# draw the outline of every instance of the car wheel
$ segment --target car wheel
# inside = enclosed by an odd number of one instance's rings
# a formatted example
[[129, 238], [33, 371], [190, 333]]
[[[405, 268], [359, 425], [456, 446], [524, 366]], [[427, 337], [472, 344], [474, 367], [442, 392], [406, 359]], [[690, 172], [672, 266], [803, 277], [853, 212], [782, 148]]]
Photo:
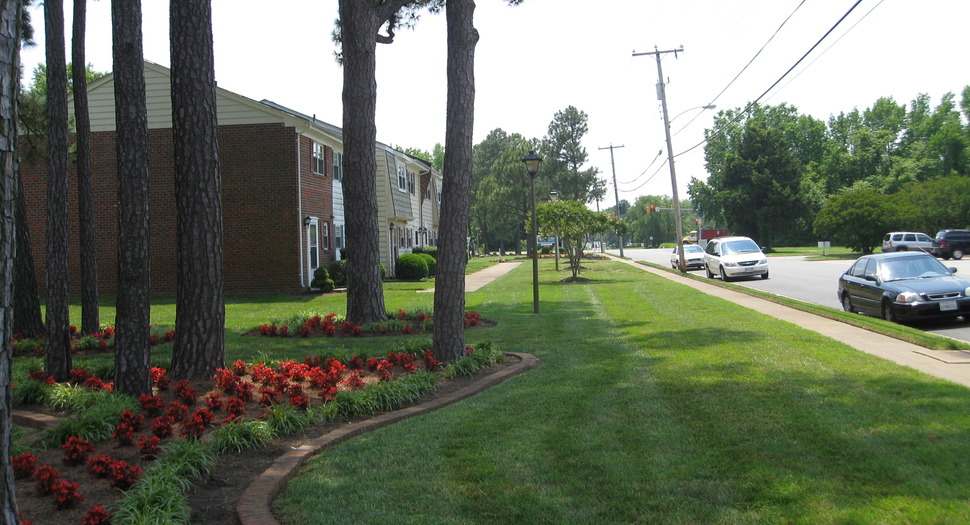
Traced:
[[964, 251], [962, 249], [958, 248], [952, 251], [952, 255], [953, 259], [958, 260], [962, 259], [964, 255]]
[[711, 271], [709, 267], [705, 264], [705, 267], [707, 278], [712, 279], [714, 278], [714, 274]]
[[895, 251], [902, 252], [904, 252], [908, 250], [908, 247], [906, 246], [898, 246]]
[[722, 281], [727, 282], [728, 282], [732, 279], [728, 277], [728, 276], [724, 270], [723, 266], [719, 266], [719, 270]]
[[856, 311], [853, 305], [852, 305], [850, 297], [848, 293], [844, 293], [842, 299], [842, 305], [844, 312], [855, 313]]
[[767, 280], [769, 277], [769, 273], [770, 272], [766, 271], [762, 274], [761, 273], [761, 277], [763, 280]]
[[887, 321], [895, 323], [898, 323], [898, 320], [893, 310], [891, 302], [887, 301], [883, 301], [882, 306], [882, 317]]

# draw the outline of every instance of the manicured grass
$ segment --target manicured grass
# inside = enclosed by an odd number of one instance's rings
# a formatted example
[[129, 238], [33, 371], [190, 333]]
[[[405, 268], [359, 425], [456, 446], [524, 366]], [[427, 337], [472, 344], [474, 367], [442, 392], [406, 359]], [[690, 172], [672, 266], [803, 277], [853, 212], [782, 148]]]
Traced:
[[[817, 315], [856, 326], [930, 349], [941, 350], [970, 350], [970, 344], [952, 338], [941, 336], [912, 327], [896, 323], [889, 322], [879, 318], [845, 312], [841, 310], [805, 302], [752, 288], [710, 279], [688, 273], [685, 277], [702, 281], [711, 285], [723, 287]], [[642, 261], [637, 263], [665, 271], [680, 274], [676, 270], [660, 265]]]
[[[543, 366], [453, 406], [363, 435], [318, 455], [288, 486], [276, 506], [289, 523], [920, 523], [954, 523], [970, 521], [970, 462], [970, 390], [879, 359], [813, 333], [686, 288], [620, 263], [585, 261], [587, 284], [558, 284], [550, 261], [541, 261], [541, 314], [532, 315], [531, 269], [523, 266], [482, 290], [469, 294], [468, 307], [500, 322], [497, 328], [469, 332], [470, 342], [487, 336], [505, 349], [537, 354]], [[391, 295], [388, 305], [405, 298]]]

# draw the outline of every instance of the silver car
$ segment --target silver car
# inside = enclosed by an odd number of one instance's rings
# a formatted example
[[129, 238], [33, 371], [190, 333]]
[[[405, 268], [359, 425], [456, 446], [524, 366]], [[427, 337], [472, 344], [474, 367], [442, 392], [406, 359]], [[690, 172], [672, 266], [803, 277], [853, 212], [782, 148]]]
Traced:
[[768, 279], [769, 273], [767, 260], [760, 247], [751, 239], [747, 237], [720, 237], [710, 240], [705, 250], [704, 261], [708, 278], [713, 278], [718, 274], [724, 282], [739, 277], [760, 275], [762, 279]]
[[[687, 270], [704, 269], [704, 251], [700, 246], [693, 244], [686, 244], [683, 246], [685, 263]], [[678, 249], [674, 247], [670, 257], [670, 261], [671, 267], [675, 269], [679, 268], [679, 256]]]

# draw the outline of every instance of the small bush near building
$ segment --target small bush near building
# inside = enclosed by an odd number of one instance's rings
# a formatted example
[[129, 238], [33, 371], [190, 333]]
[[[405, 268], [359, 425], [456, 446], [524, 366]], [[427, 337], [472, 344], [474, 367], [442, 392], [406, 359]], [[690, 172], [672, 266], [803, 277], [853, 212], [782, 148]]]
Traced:
[[432, 277], [436, 275], [436, 258], [430, 254], [425, 252], [415, 254], [423, 258], [427, 264], [428, 268], [428, 276]]
[[336, 261], [331, 265], [329, 272], [331, 278], [336, 286], [346, 286], [346, 268], [347, 260], [342, 258], [342, 260]]
[[333, 291], [335, 287], [335, 283], [333, 279], [331, 279], [327, 269], [321, 266], [314, 271], [314, 276], [311, 284], [311, 288], [318, 289], [325, 293], [328, 293]]
[[412, 253], [416, 253], [418, 254], [422, 253], [430, 255], [436, 259], [437, 257], [437, 246], [425, 246], [423, 247], [415, 247], [412, 251]]
[[396, 262], [396, 275], [398, 279], [407, 280], [420, 280], [428, 277], [428, 265], [423, 256], [419, 254], [410, 253], [399, 256]]

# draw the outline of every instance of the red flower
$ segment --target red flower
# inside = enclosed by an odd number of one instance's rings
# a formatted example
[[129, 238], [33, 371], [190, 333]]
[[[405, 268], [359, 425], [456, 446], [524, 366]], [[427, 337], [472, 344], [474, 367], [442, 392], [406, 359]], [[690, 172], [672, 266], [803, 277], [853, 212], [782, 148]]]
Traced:
[[88, 441], [72, 436], [71, 436], [65, 444], [61, 447], [65, 452], [64, 463], [68, 465], [79, 465], [83, 463], [87, 460], [87, 455], [94, 450], [93, 444]]
[[109, 477], [109, 482], [110, 486], [122, 490], [128, 490], [140, 476], [142, 472], [142, 468], [138, 466], [133, 466], [122, 460], [116, 460], [110, 464]]
[[38, 480], [36, 487], [38, 495], [45, 496], [52, 494], [53, 484], [60, 479], [62, 474], [48, 465], [42, 465], [36, 470], [35, 475]]
[[172, 428], [173, 420], [167, 416], [161, 416], [153, 420], [151, 432], [155, 436], [161, 438], [165, 438], [172, 435]]
[[154, 459], [161, 453], [160, 442], [160, 438], [156, 436], [149, 437], [145, 436], [140, 436], [138, 442], [138, 447], [141, 453], [141, 458], [147, 460]]
[[177, 398], [183, 403], [188, 406], [194, 405], [197, 398], [197, 390], [189, 385], [188, 380], [181, 380], [175, 385], [174, 392]]
[[55, 507], [59, 510], [71, 508], [84, 500], [78, 491], [80, 485], [61, 479], [54, 482], [51, 487], [51, 491], [55, 497]]
[[152, 367], [150, 371], [151, 379], [154, 386], [160, 391], [167, 391], [171, 384], [171, 379], [166, 374], [166, 370], [158, 367]]
[[150, 416], [154, 416], [160, 413], [164, 403], [161, 396], [154, 396], [146, 394], [139, 395], [139, 402], [143, 410]]
[[103, 454], [87, 460], [87, 471], [99, 478], [105, 478], [109, 473], [111, 464], [114, 460], [109, 456]]
[[209, 409], [214, 412], [220, 410], [224, 407], [224, 403], [220, 394], [211, 393], [206, 396], [206, 404]]
[[299, 328], [298, 332], [300, 336], [305, 338], [309, 337], [312, 333], [314, 328], [308, 325], [309, 324], [305, 324]]
[[245, 362], [238, 358], [231, 366], [233, 374], [236, 376], [243, 376], [249, 373], [249, 369]]
[[167, 342], [171, 342], [173, 341], [175, 336], [175, 331], [173, 330], [169, 330], [171, 331], [166, 331], [164, 335], [164, 341]]
[[31, 452], [27, 452], [18, 456], [11, 456], [11, 460], [13, 467], [15, 479], [27, 479], [34, 475], [38, 460]]
[[95, 504], [91, 508], [85, 515], [82, 521], [82, 525], [109, 525], [111, 522], [111, 515], [104, 507]]
[[165, 414], [167, 416], [174, 422], [180, 421], [184, 419], [188, 416], [188, 408], [181, 403], [177, 402], [170, 402]]
[[90, 378], [92, 377], [92, 373], [85, 369], [72, 369], [70, 372], [70, 382], [77, 384], [82, 384]]

